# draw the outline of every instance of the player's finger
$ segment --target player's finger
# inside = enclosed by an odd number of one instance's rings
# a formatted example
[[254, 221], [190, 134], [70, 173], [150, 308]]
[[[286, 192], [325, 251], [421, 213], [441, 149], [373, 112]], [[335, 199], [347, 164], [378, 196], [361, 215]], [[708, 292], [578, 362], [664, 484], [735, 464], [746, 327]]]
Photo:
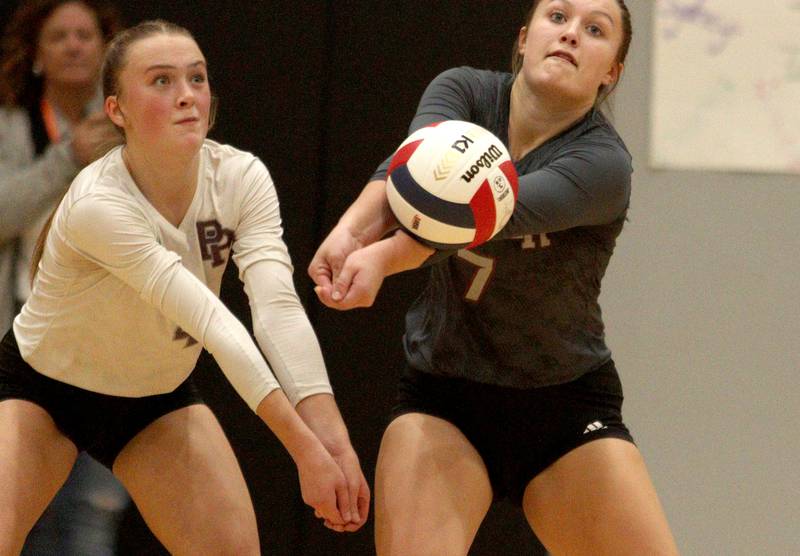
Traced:
[[308, 267], [308, 275], [316, 285], [326, 287], [324, 286], [331, 287], [331, 281], [332, 271], [328, 266], [319, 262], [315, 258]]
[[324, 526], [334, 531], [339, 532], [349, 531], [348, 526], [335, 524], [327, 520], [323, 521]]
[[374, 303], [375, 297], [370, 288], [363, 278], [363, 274], [358, 274], [353, 277], [348, 290], [344, 297], [339, 302], [340, 306], [347, 309], [369, 307]]
[[337, 507], [342, 518], [342, 519], [345, 524], [351, 521], [351, 507], [349, 490], [346, 484], [336, 487]]
[[330, 287], [320, 286], [315, 286], [314, 291], [318, 298], [323, 304], [327, 305], [331, 302], [330, 297]]
[[361, 487], [361, 481], [357, 478], [348, 484], [349, 503], [350, 503], [349, 513], [350, 519], [346, 520], [356, 523], [361, 523], [360, 513], [358, 505], [359, 492]]
[[353, 272], [346, 264], [334, 278], [331, 296], [332, 300], [336, 302], [341, 301], [347, 294], [353, 281]]
[[328, 496], [315, 507], [315, 510], [319, 512], [322, 518], [336, 525], [344, 525], [344, 521], [337, 507], [338, 499], [338, 492], [336, 492], [329, 496]]
[[329, 273], [325, 272], [319, 272], [313, 279], [314, 283], [318, 286], [329, 289], [332, 289], [332, 282]]
[[370, 497], [370, 493], [368, 487], [365, 482], [364, 487], [357, 497], [357, 501], [359, 520], [359, 524], [363, 524], [367, 519], [369, 511]]

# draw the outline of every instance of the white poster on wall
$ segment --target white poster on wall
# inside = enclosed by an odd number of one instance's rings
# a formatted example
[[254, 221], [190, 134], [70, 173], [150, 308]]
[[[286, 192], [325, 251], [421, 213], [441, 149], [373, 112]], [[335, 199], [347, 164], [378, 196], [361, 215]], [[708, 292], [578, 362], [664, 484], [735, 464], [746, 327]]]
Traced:
[[655, 0], [653, 61], [652, 121], [650, 144], [652, 165], [660, 168], [795, 173], [800, 175], [800, 0]]

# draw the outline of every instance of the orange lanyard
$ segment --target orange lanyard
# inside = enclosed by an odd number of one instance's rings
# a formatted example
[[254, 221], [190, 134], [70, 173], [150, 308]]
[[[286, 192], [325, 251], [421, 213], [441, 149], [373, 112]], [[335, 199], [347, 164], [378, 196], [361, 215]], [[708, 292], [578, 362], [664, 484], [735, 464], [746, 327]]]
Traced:
[[41, 113], [48, 137], [51, 143], [58, 143], [60, 140], [60, 134], [55, 113], [50, 103], [46, 99], [42, 98], [40, 105]]

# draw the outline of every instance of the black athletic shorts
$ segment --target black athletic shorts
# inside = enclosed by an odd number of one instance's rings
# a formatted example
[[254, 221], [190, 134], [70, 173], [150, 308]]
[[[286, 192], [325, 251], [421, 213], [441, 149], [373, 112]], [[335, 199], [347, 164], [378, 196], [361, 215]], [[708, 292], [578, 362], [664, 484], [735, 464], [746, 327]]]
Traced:
[[485, 384], [463, 379], [440, 376], [406, 367], [400, 379], [396, 403], [390, 415], [390, 419], [412, 412], [428, 414], [444, 419], [457, 427], [478, 451], [487, 468], [495, 500], [507, 497], [519, 507], [526, 487], [532, 479], [562, 456], [581, 445], [598, 438], [613, 437], [633, 442], [633, 438], [623, 422], [621, 412], [623, 393], [613, 360], [569, 383], [530, 389], [519, 389]]
[[35, 403], [47, 411], [61, 432], [71, 440], [79, 450], [84, 450], [110, 469], [121, 450], [141, 431], [160, 417], [178, 409], [203, 402], [191, 377], [170, 393], [136, 398], [101, 394], [73, 386], [50, 378], [38, 372], [25, 362], [20, 354], [13, 332], [9, 331], [0, 344], [0, 401], [7, 399], [21, 399]]

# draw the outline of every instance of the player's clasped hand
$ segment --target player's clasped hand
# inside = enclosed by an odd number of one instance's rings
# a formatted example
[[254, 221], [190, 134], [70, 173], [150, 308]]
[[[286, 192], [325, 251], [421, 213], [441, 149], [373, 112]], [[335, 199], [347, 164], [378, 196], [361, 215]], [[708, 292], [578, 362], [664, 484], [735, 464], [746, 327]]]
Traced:
[[304, 477], [305, 467], [298, 464], [303, 501], [314, 508], [314, 515], [323, 520], [325, 527], [338, 532], [353, 532], [359, 529], [366, 521], [368, 514], [370, 497], [369, 488], [361, 471], [357, 456], [351, 449], [339, 455], [330, 456], [321, 459], [333, 459], [337, 469], [332, 469], [326, 462], [324, 468], [314, 471], [312, 466], [308, 468], [310, 479]]
[[336, 226], [317, 251], [309, 266], [309, 275], [316, 285], [315, 291], [321, 302], [327, 306], [341, 310], [371, 306], [385, 277], [379, 265], [380, 261], [370, 259], [370, 247], [363, 248], [363, 244], [348, 227], [340, 224]]
[[345, 526], [350, 520], [350, 514], [347, 483], [343, 472], [330, 455], [322, 449], [304, 455], [302, 459], [296, 462], [298, 471], [302, 498], [305, 503], [313, 508], [316, 516], [324, 519], [326, 525], [338, 531], [343, 531]]
[[349, 503], [349, 521], [342, 527], [335, 526], [326, 521], [325, 526], [340, 532], [344, 531], [351, 532], [357, 530], [366, 522], [369, 510], [370, 492], [355, 451], [348, 445], [341, 453], [331, 452], [333, 458], [344, 474], [347, 484], [348, 500], [339, 500], [340, 510]]
[[317, 286], [332, 292], [333, 282], [337, 278], [349, 254], [364, 246], [349, 228], [340, 224], [335, 227], [319, 248], [309, 265], [308, 272], [310, 277]]
[[333, 278], [330, 284], [321, 284], [314, 288], [321, 302], [329, 307], [341, 310], [366, 307], [370, 307], [374, 302], [386, 275], [384, 262], [372, 245], [349, 253], [339, 271]]

